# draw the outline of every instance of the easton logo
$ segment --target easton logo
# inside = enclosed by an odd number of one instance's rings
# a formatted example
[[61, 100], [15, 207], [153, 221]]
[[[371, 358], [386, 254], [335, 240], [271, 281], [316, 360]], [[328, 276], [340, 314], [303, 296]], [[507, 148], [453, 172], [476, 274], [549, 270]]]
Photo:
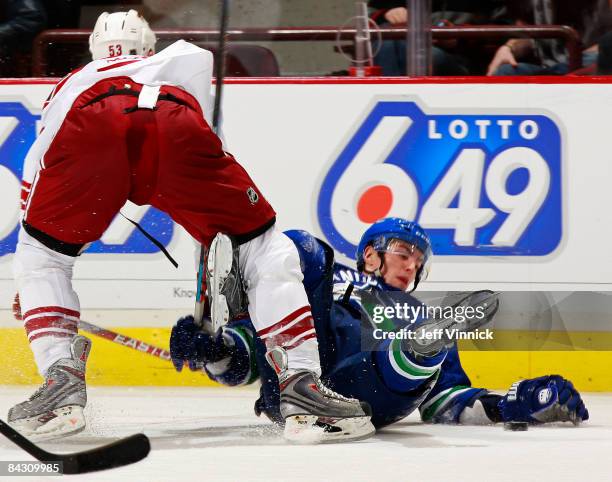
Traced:
[[316, 205], [318, 222], [322, 232], [335, 249], [352, 258], [361, 234], [376, 220], [390, 216], [397, 216], [417, 221], [428, 231], [436, 255], [517, 256], [544, 256], [553, 252], [561, 243], [563, 231], [562, 148], [561, 130], [552, 118], [541, 111], [526, 110], [519, 114], [490, 109], [476, 113], [451, 109], [443, 113], [430, 114], [415, 101], [399, 100], [380, 100], [373, 103], [355, 125], [351, 136], [339, 148], [320, 186]]

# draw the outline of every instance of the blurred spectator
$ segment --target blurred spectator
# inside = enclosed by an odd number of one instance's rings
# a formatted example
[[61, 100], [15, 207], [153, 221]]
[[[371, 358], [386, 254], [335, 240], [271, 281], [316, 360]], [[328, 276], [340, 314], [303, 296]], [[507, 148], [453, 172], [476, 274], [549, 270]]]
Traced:
[[12, 0], [0, 2], [0, 77], [24, 77], [30, 75], [30, 58], [32, 41], [37, 34], [44, 29], [46, 22], [46, 16], [44, 8], [39, 0]]
[[[516, 25], [550, 25], [554, 24], [571, 26], [580, 34], [583, 48], [583, 67], [593, 66], [597, 62], [598, 41], [601, 34], [610, 28], [610, 9], [612, 0], [585, 0], [579, 2], [560, 0], [508, 0], [508, 14], [516, 20]], [[513, 38], [500, 47], [495, 54], [487, 71], [487, 75], [563, 75], [569, 72], [568, 55], [562, 40], [554, 39], [541, 39]]]
[[597, 74], [604, 75], [612, 75], [612, 32], [608, 32], [600, 38], [599, 45], [599, 51], [597, 63]]
[[47, 14], [47, 29], [56, 29], [79, 28], [79, 24], [81, 5], [83, 2], [79, 0], [42, 0], [42, 2]]
[[[477, 24], [506, 23], [505, 12], [505, 0], [432, 0], [432, 26], [443, 26]], [[478, 41], [469, 40], [434, 42], [432, 49], [432, 75], [472, 75], [484, 71], [484, 66], [480, 66], [484, 53], [482, 48], [478, 47]], [[375, 58], [375, 63], [382, 67], [383, 75], [390, 76], [406, 74], [406, 42], [402, 40], [384, 40]], [[371, 18], [381, 26], [402, 26], [407, 24], [409, 12], [406, 7], [406, 0], [369, 0], [368, 4], [371, 14]]]

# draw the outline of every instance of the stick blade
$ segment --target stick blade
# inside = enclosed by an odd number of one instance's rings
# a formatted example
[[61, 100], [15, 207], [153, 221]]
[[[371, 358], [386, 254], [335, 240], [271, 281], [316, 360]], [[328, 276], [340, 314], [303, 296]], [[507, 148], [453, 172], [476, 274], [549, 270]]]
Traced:
[[66, 455], [58, 457], [63, 461], [63, 474], [76, 474], [104, 470], [128, 465], [139, 461], [147, 457], [150, 451], [150, 442], [147, 436], [143, 434], [136, 434], [112, 443], [105, 446], [74, 454]]
[[473, 292], [461, 292], [449, 294], [444, 301], [444, 306], [463, 307], [463, 308], [470, 307], [479, 310], [482, 316], [476, 317], [476, 316], [466, 319], [463, 326], [466, 331], [472, 331], [486, 324], [492, 320], [499, 308], [499, 292], [495, 292], [490, 290], [481, 290]]

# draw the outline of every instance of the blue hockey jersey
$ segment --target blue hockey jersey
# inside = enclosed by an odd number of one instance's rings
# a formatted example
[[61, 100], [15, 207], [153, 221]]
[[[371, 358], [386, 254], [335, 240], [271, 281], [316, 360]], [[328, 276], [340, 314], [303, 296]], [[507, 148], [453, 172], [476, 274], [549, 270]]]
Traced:
[[[372, 349], [363, 351], [361, 341], [365, 331], [374, 329], [363, 319], [360, 293], [364, 291], [391, 290], [381, 279], [363, 274], [333, 261], [333, 250], [323, 242], [302, 231], [291, 231], [286, 233], [295, 243], [300, 253], [305, 288], [310, 302], [318, 340], [323, 382], [332, 389], [344, 395], [368, 402], [372, 409], [372, 422], [377, 427], [388, 425], [405, 417], [418, 408], [422, 419], [427, 422], [458, 423], [462, 410], [490, 392], [483, 389], [473, 388], [460, 363], [456, 347], [432, 357], [418, 359], [402, 349], [400, 340], [386, 339]], [[253, 335], [254, 329], [248, 319], [231, 322], [225, 329], [225, 337], [231, 337], [234, 348], [229, 359], [205, 366], [210, 378], [227, 385], [247, 384], [259, 378], [262, 384], [255, 408], [257, 413], [264, 413], [276, 421], [280, 421], [278, 380], [275, 373], [265, 361], [266, 346]], [[422, 304], [415, 298], [410, 298], [417, 304]], [[403, 326], [397, 325], [393, 328], [399, 330]]]

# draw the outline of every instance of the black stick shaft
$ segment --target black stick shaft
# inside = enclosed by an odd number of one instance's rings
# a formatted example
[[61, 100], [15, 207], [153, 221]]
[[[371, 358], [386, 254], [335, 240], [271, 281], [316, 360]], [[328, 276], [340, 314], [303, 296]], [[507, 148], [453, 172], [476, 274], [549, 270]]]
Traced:
[[221, 0], [220, 4], [221, 12], [219, 41], [215, 65], [215, 77], [216, 81], [215, 90], [215, 99], [213, 113], [213, 128], [218, 134], [221, 111], [221, 104], [226, 61], [227, 32], [229, 17], [229, 0]]
[[150, 453], [150, 441], [144, 434], [136, 434], [116, 441], [104, 446], [80, 452], [68, 454], [55, 454], [44, 450], [23, 436], [5, 422], [0, 419], [0, 433], [5, 436], [23, 450], [41, 462], [62, 462], [64, 474], [77, 474], [109, 469], [135, 463], [145, 458]]
[[[215, 59], [215, 98], [213, 112], [212, 127], [214, 132], [219, 135], [220, 131], [221, 104], [225, 72], [226, 58], [227, 35], [229, 16], [229, 0], [220, 0], [220, 7], [221, 13], [220, 17], [219, 42]], [[206, 251], [204, 247], [200, 245], [198, 258], [199, 262], [196, 297], [194, 312], [194, 318], [196, 325], [207, 328], [203, 321], [205, 312], [205, 294], [203, 290]]]
[[20, 434], [6, 423], [0, 419], [0, 433], [6, 437], [22, 449], [38, 460], [43, 461], [52, 461], [52, 455], [39, 447]]

